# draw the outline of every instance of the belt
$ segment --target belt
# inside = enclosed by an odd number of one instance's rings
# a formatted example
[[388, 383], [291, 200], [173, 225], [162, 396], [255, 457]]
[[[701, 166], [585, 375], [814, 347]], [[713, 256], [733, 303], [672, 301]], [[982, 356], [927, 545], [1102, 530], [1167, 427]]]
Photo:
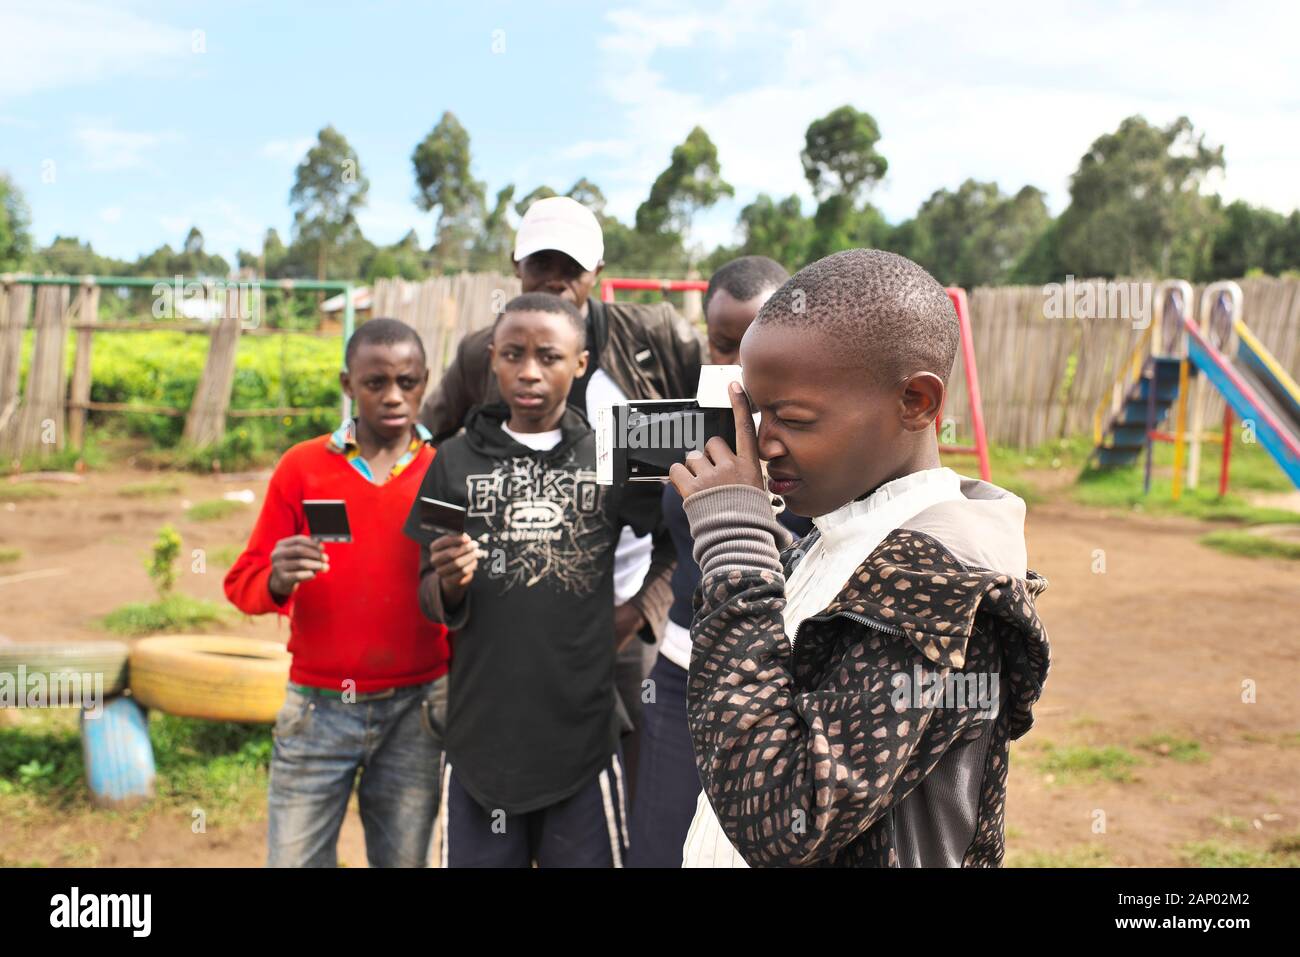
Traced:
[[[288, 688], [302, 694], [340, 699], [351, 692], [297, 684], [290, 682]], [[356, 702], [386, 699], [394, 696], [399, 688], [391, 687], [381, 691], [364, 693], [354, 693]]]

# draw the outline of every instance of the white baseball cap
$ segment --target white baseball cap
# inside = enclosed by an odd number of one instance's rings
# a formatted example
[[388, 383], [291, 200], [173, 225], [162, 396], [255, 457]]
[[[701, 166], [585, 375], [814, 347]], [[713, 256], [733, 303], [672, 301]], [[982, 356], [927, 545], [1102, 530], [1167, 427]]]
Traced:
[[526, 210], [516, 233], [513, 257], [516, 262], [541, 250], [557, 250], [569, 256], [581, 265], [584, 270], [595, 270], [603, 258], [604, 247], [602, 229], [594, 214], [586, 207], [572, 198], [558, 196], [537, 200]]

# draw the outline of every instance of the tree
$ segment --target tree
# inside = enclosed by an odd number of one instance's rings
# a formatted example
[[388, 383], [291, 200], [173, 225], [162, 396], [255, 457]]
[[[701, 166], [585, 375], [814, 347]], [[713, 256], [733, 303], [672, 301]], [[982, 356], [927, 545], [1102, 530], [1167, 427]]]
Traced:
[[204, 246], [204, 238], [198, 227], [191, 227], [179, 252], [167, 243], [137, 260], [132, 272], [138, 275], [165, 277], [181, 276], [190, 279], [203, 277], [224, 278], [230, 274], [229, 263], [222, 256], [206, 253]]
[[603, 219], [606, 203], [606, 198], [599, 187], [585, 177], [582, 177], [571, 186], [566, 195], [590, 209], [599, 219]]
[[376, 279], [398, 277], [408, 280], [417, 280], [428, 274], [426, 257], [415, 231], [411, 229], [403, 238], [393, 245], [377, 248], [362, 271], [368, 283]]
[[475, 241], [471, 256], [471, 268], [475, 270], [509, 273], [512, 262], [513, 230], [508, 219], [515, 188], [512, 183], [498, 191], [493, 208], [484, 219], [482, 229]]
[[315, 253], [317, 279], [327, 278], [327, 261], [330, 255], [360, 237], [355, 215], [366, 203], [369, 183], [362, 173], [357, 155], [344, 136], [330, 125], [319, 131], [317, 144], [312, 147], [298, 166], [289, 199], [294, 215], [295, 242], [310, 244]]
[[437, 211], [436, 236], [434, 250], [444, 271], [465, 268], [471, 244], [482, 222], [485, 199], [485, 185], [471, 176], [470, 136], [452, 113], [448, 111], [443, 114], [438, 123], [415, 149], [412, 159], [417, 186], [416, 203], [425, 212]]
[[897, 237], [907, 243], [897, 250], [922, 265], [941, 282], [966, 288], [998, 284], [1007, 281], [1014, 268], [1051, 221], [1042, 191], [1027, 185], [1012, 197], [1003, 194], [996, 183], [967, 179], [956, 191], [938, 190], [923, 203], [906, 233]]
[[1294, 260], [1288, 263], [1284, 251], [1287, 218], [1279, 213], [1238, 200], [1223, 209], [1213, 239], [1211, 256], [1205, 272], [1197, 278], [1209, 281], [1217, 279], [1240, 278], [1254, 271], [1275, 275], [1300, 264]]
[[546, 185], [542, 185], [535, 188], [526, 195], [515, 204], [515, 211], [522, 217], [530, 206], [539, 199], [550, 198], [558, 195], [555, 190]]
[[636, 213], [636, 230], [644, 235], [672, 234], [684, 241], [694, 215], [698, 210], [712, 206], [722, 197], [735, 195], [733, 187], [721, 178], [716, 147], [703, 129], [696, 125], [682, 143], [673, 149], [668, 167], [656, 178], [646, 201], [641, 204]]
[[34, 253], [32, 259], [32, 271], [68, 275], [121, 275], [142, 274], [137, 267], [123, 261], [101, 256], [94, 251], [90, 243], [83, 243], [75, 237], [56, 236], [50, 244]]
[[812, 239], [813, 222], [804, 215], [799, 197], [793, 194], [776, 203], [768, 194], [761, 194], [741, 210], [738, 221], [741, 237], [741, 244], [726, 259], [744, 255], [762, 255], [774, 259], [792, 272], [807, 262], [807, 252]]
[[1071, 203], [1060, 218], [1060, 250], [1065, 264], [1077, 275], [1107, 277], [1145, 275], [1195, 275], [1201, 273], [1209, 256], [1215, 220], [1213, 205], [1199, 191], [1209, 172], [1224, 169], [1223, 147], [1210, 147], [1184, 116], [1161, 129], [1138, 115], [1125, 119], [1116, 131], [1097, 138], [1082, 158], [1070, 184]]
[[807, 129], [801, 159], [806, 179], [820, 203], [813, 217], [814, 233], [808, 253], [811, 258], [819, 258], [832, 252], [855, 245], [857, 237], [863, 233], [879, 233], [874, 220], [884, 221], [877, 212], [863, 224], [855, 223], [859, 198], [884, 176], [888, 169], [888, 162], [875, 148], [880, 136], [878, 125], [870, 114], [845, 105], [812, 122]]
[[0, 270], [17, 270], [25, 263], [32, 250], [32, 241], [30, 233], [31, 220], [29, 211], [21, 192], [7, 175], [0, 173]]

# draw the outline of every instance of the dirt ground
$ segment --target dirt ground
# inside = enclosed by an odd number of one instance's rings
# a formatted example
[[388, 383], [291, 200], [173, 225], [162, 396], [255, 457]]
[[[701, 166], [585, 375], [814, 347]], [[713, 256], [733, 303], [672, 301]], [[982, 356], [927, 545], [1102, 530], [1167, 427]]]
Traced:
[[[1053, 662], [1035, 729], [1014, 746], [1008, 804], [1008, 862], [1026, 864], [1178, 865], [1191, 845], [1260, 853], [1300, 833], [1300, 567], [1281, 560], [1229, 556], [1196, 543], [1213, 526], [1181, 519], [1114, 514], [1073, 504], [1061, 493], [1030, 509], [1028, 529], [1030, 563], [1051, 581], [1038, 607], [1050, 634]], [[12, 642], [107, 637], [95, 621], [123, 602], [153, 598], [143, 561], [160, 526], [172, 521], [183, 535], [179, 591], [220, 602], [226, 560], [241, 547], [262, 500], [266, 476], [161, 475], [118, 469], [87, 474], [81, 483], [51, 485], [58, 497], [12, 500], [11, 485], [0, 483], [0, 546], [21, 548], [20, 560], [0, 565], [0, 632]], [[90, 813], [68, 819], [33, 808], [8, 821], [0, 801], [0, 860], [65, 864], [198, 866], [259, 865], [264, 861], [264, 819], [211, 827], [201, 837], [191, 834], [189, 814], [170, 810], [131, 816]], [[1053, 770], [1048, 759], [1071, 746], [1091, 755], [1110, 745], [1136, 757], [1127, 781], [1109, 780], [1104, 773]], [[208, 523], [188, 520], [183, 507], [251, 488], [257, 502], [237, 513]], [[232, 612], [225, 633], [286, 640], [285, 625], [269, 618], [246, 620]], [[364, 841], [354, 807], [341, 837], [340, 859], [364, 867]], [[182, 491], [154, 498], [123, 498], [121, 486], [147, 481], [175, 481]], [[1160, 735], [1199, 745], [1198, 760], [1179, 760], [1180, 749], [1146, 741]], [[193, 549], [204, 549], [205, 570], [192, 571]]]

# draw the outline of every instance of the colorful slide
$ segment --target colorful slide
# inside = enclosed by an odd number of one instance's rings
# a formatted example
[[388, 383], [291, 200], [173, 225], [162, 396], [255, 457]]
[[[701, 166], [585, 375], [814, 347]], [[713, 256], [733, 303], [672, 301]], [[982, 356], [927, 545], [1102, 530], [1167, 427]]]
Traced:
[[1219, 392], [1239, 419], [1252, 423], [1257, 441], [1264, 447], [1296, 486], [1300, 488], [1300, 387], [1240, 319], [1240, 292], [1234, 284], [1224, 284], [1219, 290], [1211, 287], [1205, 291], [1210, 313], [1202, 330], [1184, 315], [1183, 322], [1188, 338], [1188, 358], [1209, 384]]

